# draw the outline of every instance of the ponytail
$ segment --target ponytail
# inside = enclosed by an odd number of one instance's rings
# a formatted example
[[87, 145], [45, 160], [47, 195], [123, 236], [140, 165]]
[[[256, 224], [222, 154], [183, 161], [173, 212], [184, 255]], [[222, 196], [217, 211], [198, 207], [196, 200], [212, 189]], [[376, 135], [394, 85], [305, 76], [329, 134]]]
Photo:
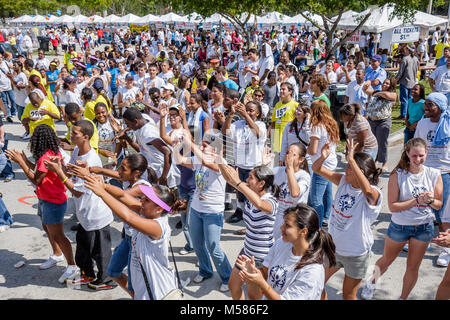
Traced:
[[358, 152], [354, 154], [354, 159], [358, 167], [363, 171], [366, 178], [372, 186], [373, 185], [378, 185], [379, 181], [379, 177], [382, 173], [382, 169], [381, 168], [377, 168], [375, 162], [372, 157], [368, 154], [363, 152]]
[[319, 224], [319, 220], [317, 212], [311, 207], [302, 203], [300, 203], [295, 206], [289, 208], [285, 210], [284, 215], [292, 214], [295, 220], [296, 225], [300, 229], [306, 228], [308, 231], [306, 238], [310, 245], [305, 253], [297, 264], [295, 270], [300, 269], [308, 265], [317, 263], [322, 265], [324, 262], [324, 256], [327, 257], [329, 267], [335, 266], [336, 262], [335, 249], [335, 245], [331, 236], [327, 231], [320, 229]]
[[280, 196], [281, 190], [280, 186], [274, 184], [274, 174], [272, 170], [269, 167], [265, 166], [258, 166], [253, 169], [255, 177], [260, 181], [264, 181], [265, 183], [263, 188], [266, 190], [270, 190], [272, 194], [276, 199]]

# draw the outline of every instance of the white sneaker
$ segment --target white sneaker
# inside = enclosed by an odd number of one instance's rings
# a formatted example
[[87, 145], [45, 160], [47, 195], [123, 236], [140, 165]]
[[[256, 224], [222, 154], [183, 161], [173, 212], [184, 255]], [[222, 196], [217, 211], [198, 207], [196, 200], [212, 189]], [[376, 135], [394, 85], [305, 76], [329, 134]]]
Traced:
[[31, 136], [30, 133], [25, 133], [22, 137], [23, 140], [26, 140], [30, 139]]
[[59, 283], [64, 283], [66, 279], [67, 280], [71, 280], [78, 276], [80, 276], [80, 270], [78, 266], [74, 265], [69, 265], [61, 276], [58, 280]]
[[198, 260], [196, 263], [196, 267], [200, 267], [200, 264]]
[[220, 288], [219, 286], [219, 291], [221, 292], [225, 292], [229, 291], [229, 288], [227, 284], [221, 284]]
[[450, 259], [450, 253], [445, 250], [441, 250], [441, 251], [436, 262], [437, 266], [442, 267], [448, 267]]
[[0, 228], [0, 233], [7, 231], [10, 227], [9, 225], [1, 225]]
[[183, 248], [183, 249], [180, 250], [179, 254], [182, 255], [186, 255], [193, 252], [193, 249], [192, 251], [188, 251]]
[[39, 268], [42, 270], [45, 270], [50, 268], [54, 266], [59, 262], [61, 262], [65, 260], [64, 255], [57, 256], [53, 255], [51, 255], [48, 259], [48, 260], [42, 263]]
[[406, 252], [408, 252], [409, 248], [409, 247], [408, 243], [406, 243], [402, 250]]
[[377, 287], [377, 286], [376, 282], [374, 285], [372, 282], [372, 280], [368, 280], [362, 290], [361, 294], [361, 298], [365, 300], [371, 300]]
[[199, 274], [195, 276], [193, 280], [195, 284], [196, 283], [200, 283], [206, 279]]

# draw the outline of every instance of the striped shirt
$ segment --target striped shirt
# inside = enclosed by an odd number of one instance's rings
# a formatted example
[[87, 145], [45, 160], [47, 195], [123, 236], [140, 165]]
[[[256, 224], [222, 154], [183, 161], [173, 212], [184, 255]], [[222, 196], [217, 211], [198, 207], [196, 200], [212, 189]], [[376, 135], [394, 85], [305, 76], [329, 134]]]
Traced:
[[266, 193], [260, 199], [270, 202], [272, 206], [271, 212], [265, 212], [260, 210], [247, 200], [245, 202], [245, 207], [243, 216], [246, 228], [244, 244], [244, 254], [250, 257], [254, 256], [256, 260], [263, 260], [268, 253], [274, 242], [273, 233], [273, 228], [278, 205], [277, 201], [271, 193]]

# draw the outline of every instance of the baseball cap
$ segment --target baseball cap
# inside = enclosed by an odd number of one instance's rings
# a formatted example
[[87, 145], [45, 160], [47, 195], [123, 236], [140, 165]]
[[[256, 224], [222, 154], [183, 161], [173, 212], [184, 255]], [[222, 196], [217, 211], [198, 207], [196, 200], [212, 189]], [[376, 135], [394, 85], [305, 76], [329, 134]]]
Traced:
[[125, 76], [125, 80], [132, 79], [133, 81], [134, 78], [132, 74], [130, 73], [129, 73]]
[[75, 78], [71, 76], [67, 76], [64, 80], [64, 82], [68, 84], [71, 83], [75, 83], [77, 81], [76, 78]]
[[414, 52], [416, 50], [414, 46], [410, 45], [407, 45], [406, 47], [409, 51]]
[[97, 78], [97, 80], [96, 78], [92, 86], [95, 89], [103, 89], [104, 87], [103, 82], [102, 80]]
[[253, 74], [252, 79], [256, 79], [258, 82], [260, 79], [258, 75], [254, 75]]
[[219, 63], [220, 62], [219, 59], [213, 58], [215, 59], [211, 59], [210, 62], [213, 63]]
[[375, 55], [370, 59], [373, 60], [381, 62], [382, 61], [382, 57], [379, 55]]
[[169, 107], [169, 110], [173, 109], [179, 111], [180, 111], [180, 105], [177, 103]]

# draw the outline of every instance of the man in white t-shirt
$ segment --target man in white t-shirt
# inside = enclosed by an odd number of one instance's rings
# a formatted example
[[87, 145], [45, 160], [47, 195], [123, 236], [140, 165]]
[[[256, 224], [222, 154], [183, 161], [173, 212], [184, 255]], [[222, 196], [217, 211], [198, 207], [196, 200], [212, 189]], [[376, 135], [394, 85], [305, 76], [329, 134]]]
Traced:
[[[74, 200], [76, 209], [76, 215], [79, 222], [76, 237], [77, 244], [76, 248], [75, 259], [77, 266], [69, 266], [59, 280], [62, 283], [67, 280], [74, 284], [88, 284], [95, 289], [111, 289], [118, 285], [107, 279], [106, 272], [111, 256], [111, 247], [110, 224], [113, 220], [112, 210], [97, 195], [85, 186], [85, 180], [79, 177], [73, 176], [69, 179], [65, 172], [63, 171], [61, 163], [51, 161], [49, 166], [59, 177], [74, 196]], [[90, 167], [97, 166], [101, 167], [102, 163], [97, 153], [90, 145], [90, 139], [94, 133], [94, 125], [89, 120], [80, 120], [73, 125], [71, 135], [71, 140], [76, 146], [73, 152], [69, 163], [73, 165], [86, 165]], [[96, 275], [93, 266], [93, 261], [96, 262], [98, 271]], [[81, 276], [81, 278], [74, 279]]]
[[[437, 68], [430, 74], [429, 79], [430, 86], [433, 92], [440, 92], [444, 94], [449, 98], [450, 98], [450, 59], [448, 59], [446, 63], [446, 65], [441, 66]], [[450, 104], [450, 99], [449, 102]]]
[[439, 43], [440, 35], [440, 27], [438, 26], [432, 36], [431, 47], [431, 52], [430, 56], [433, 57], [435, 56], [435, 49], [434, 51], [435, 46]]
[[171, 150], [160, 138], [159, 130], [154, 121], [150, 118], [144, 118], [140, 111], [135, 108], [128, 108], [123, 115], [124, 122], [128, 129], [134, 131], [136, 140], [132, 141], [130, 137], [124, 132], [118, 136], [124, 140], [137, 151], [141, 153], [147, 160], [148, 166], [154, 169], [159, 179], [159, 184], [167, 185], [167, 178], [171, 165]]

